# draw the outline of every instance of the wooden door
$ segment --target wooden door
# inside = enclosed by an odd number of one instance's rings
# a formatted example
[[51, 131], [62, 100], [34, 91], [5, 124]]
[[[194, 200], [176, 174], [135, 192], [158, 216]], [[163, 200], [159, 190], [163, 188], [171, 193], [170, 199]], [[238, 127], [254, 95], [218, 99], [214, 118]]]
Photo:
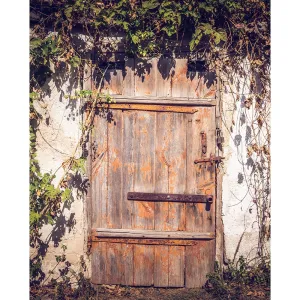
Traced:
[[[110, 106], [110, 119], [100, 114], [95, 117], [93, 134], [91, 138], [90, 173], [90, 219], [92, 250], [92, 284], [118, 284], [134, 286], [177, 287], [201, 287], [205, 282], [207, 273], [212, 271], [215, 258], [215, 163], [206, 161], [215, 154], [215, 109], [211, 99], [188, 97], [195, 89], [201, 90], [193, 81], [181, 75], [187, 72], [186, 61], [180, 60], [176, 61], [175, 71], [170, 78], [163, 77], [155, 66], [156, 61], [152, 59], [152, 70], [141, 79], [134, 66], [125, 76], [119, 78], [115, 86], [113, 76], [105, 83], [111, 93], [117, 90], [122, 97], [117, 98], [117, 103]], [[138, 61], [131, 63], [135, 66]], [[200, 163], [194, 162], [200, 159]]]

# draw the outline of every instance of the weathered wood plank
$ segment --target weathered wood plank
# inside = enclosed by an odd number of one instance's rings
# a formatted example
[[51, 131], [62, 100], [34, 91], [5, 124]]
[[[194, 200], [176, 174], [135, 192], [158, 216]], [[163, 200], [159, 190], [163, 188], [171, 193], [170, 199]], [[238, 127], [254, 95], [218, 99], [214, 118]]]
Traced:
[[196, 71], [198, 72], [189, 72], [189, 77], [191, 81], [190, 83], [189, 96], [190, 99], [202, 98], [205, 99], [215, 99], [216, 97], [216, 82], [215, 73], [211, 72], [200, 72]]
[[[153, 133], [155, 122], [155, 113], [151, 112], [140, 112], [137, 116], [136, 124], [135, 128], [134, 147], [136, 169], [134, 175], [134, 191], [142, 190], [146, 192], [154, 192], [154, 159], [155, 161], [154, 137]], [[132, 228], [138, 229], [154, 229], [154, 203], [134, 202], [134, 215]]]
[[139, 286], [149, 286], [153, 285], [154, 279], [154, 246], [134, 245], [134, 285]]
[[[130, 203], [126, 198], [128, 191], [133, 189], [134, 177], [134, 173], [135, 167], [133, 154], [135, 121], [137, 116], [137, 112], [123, 112], [123, 138], [122, 161], [123, 165], [122, 184], [123, 182], [122, 189], [121, 199], [122, 203], [122, 209], [121, 213], [122, 217], [122, 228], [132, 228], [132, 221], [134, 210], [133, 203]], [[122, 279], [121, 283], [125, 285], [134, 285], [134, 280], [133, 276], [134, 272], [134, 248], [133, 244], [128, 244], [128, 240], [124, 238], [122, 246], [122, 260], [123, 268]]]
[[217, 102], [213, 99], [192, 99], [187, 97], [164, 97], [160, 96], [156, 97], [152, 96], [129, 96], [113, 95], [113, 97], [116, 101], [118, 103], [127, 103], [154, 104], [163, 104], [192, 106], [215, 106]]
[[[185, 178], [186, 174], [186, 156], [187, 152], [186, 145], [186, 115], [180, 114], [172, 114], [171, 129], [171, 142], [168, 155], [170, 160], [169, 177], [169, 193], [184, 193], [186, 186]], [[184, 286], [184, 247], [169, 246], [169, 287], [177, 287]], [[185, 209], [186, 203], [181, 203], [169, 202], [169, 224], [171, 230], [180, 231], [185, 231]]]
[[122, 244], [122, 258], [123, 270], [121, 283], [124, 285], [134, 285], [134, 245], [132, 244], [128, 244], [128, 240], [127, 242]]
[[199, 242], [194, 246], [188, 247], [186, 249], [186, 259], [185, 286], [188, 288], [192, 288], [201, 287], [202, 276], [203, 258], [201, 254], [201, 246]]
[[166, 245], [173, 246], [171, 245], [178, 246], [190, 246], [195, 244], [195, 240], [190, 240], [168, 239], [170, 240], [162, 239], [157, 239], [127, 238], [120, 238], [104, 237], [92, 236], [91, 238], [91, 242], [95, 242], [93, 243], [100, 242], [119, 243], [130, 244], [134, 244], [155, 245]]
[[157, 90], [156, 82], [157, 80], [157, 60], [156, 58], [146, 59], [136, 58], [135, 61], [135, 95], [138, 96], [156, 96]]
[[217, 80], [216, 73], [211, 71], [207, 72], [208, 73], [203, 74], [203, 86], [201, 96], [206, 99], [210, 98], [212, 99], [216, 98], [217, 86]]
[[[196, 174], [197, 180], [196, 184], [197, 188], [197, 193], [202, 194], [211, 195], [215, 196], [215, 164], [207, 163], [200, 163]], [[205, 157], [209, 157], [211, 154], [215, 156], [215, 131], [213, 122], [215, 110], [210, 108], [202, 108], [200, 112], [200, 120], [201, 131], [205, 133], [207, 138], [207, 150], [206, 154], [201, 153], [202, 149], [202, 144], [200, 150], [200, 156]], [[209, 205], [199, 207], [202, 213], [203, 219], [202, 226], [198, 229], [204, 231], [211, 231], [215, 230], [215, 201]], [[202, 143], [202, 139], [200, 137], [200, 143]]]
[[108, 146], [107, 141], [107, 123], [106, 119], [100, 116], [96, 116], [94, 122], [95, 129], [93, 130], [92, 149], [92, 168], [91, 172], [92, 188], [92, 227], [100, 226], [105, 227], [107, 226], [106, 222], [107, 216], [107, 184], [108, 167], [107, 169], [108, 161], [108, 155], [107, 150]]
[[189, 80], [187, 76], [187, 59], [176, 59], [176, 65], [175, 63], [174, 73], [171, 79], [172, 91], [171, 90], [172, 97], [187, 97], [188, 99], [189, 91]]
[[132, 110], [147, 111], [168, 112], [174, 112], [188, 114], [194, 114], [198, 110], [195, 108], [179, 106], [169, 106], [163, 105], [145, 104], [147, 105], [141, 104], [99, 104], [98, 107], [103, 108], [115, 109], [126, 110]]
[[168, 260], [169, 254], [169, 246], [165, 246], [161, 245], [159, 246], [155, 246], [154, 261], [154, 286], [159, 287], [168, 287], [169, 285], [169, 258]]
[[170, 57], [171, 58], [164, 57], [162, 56], [158, 59], [157, 64], [157, 83], [156, 81], [157, 89], [157, 96], [164, 97], [162, 96], [169, 97], [171, 96], [171, 77], [175, 63], [174, 59]]
[[184, 280], [185, 260], [185, 247], [179, 246], [169, 246], [169, 269], [168, 267], [169, 279], [168, 286], [171, 287], [183, 287], [184, 285]]
[[122, 204], [122, 228], [132, 228], [132, 220], [134, 209], [134, 204], [127, 200], [127, 193], [133, 189], [134, 181], [134, 175], [136, 167], [134, 160], [133, 154], [134, 148], [134, 136], [135, 124], [137, 116], [137, 112], [123, 112], [123, 146], [122, 153], [123, 175], [122, 173], [123, 181]]
[[120, 198], [122, 194], [122, 152], [123, 148], [122, 145], [123, 141], [122, 134], [123, 133], [122, 126], [122, 111], [114, 111], [113, 115], [115, 120], [112, 122], [108, 122], [108, 131], [107, 135], [108, 141], [108, 179], [108, 183], [107, 224], [108, 228], [121, 228], [121, 218], [122, 202]]
[[122, 95], [123, 88], [123, 84], [124, 76], [123, 78], [124, 71], [120, 69], [114, 69], [108, 68], [104, 76], [103, 85], [101, 89], [102, 92], [104, 93], [113, 94], [117, 94]]
[[124, 237], [133, 238], [151, 238], [174, 239], [210, 239], [214, 238], [214, 232], [199, 232], [177, 231], [168, 231], [146, 230], [124, 229], [102, 228], [95, 228], [94, 235], [100, 237]]
[[[157, 113], [156, 118], [155, 146], [155, 193], [167, 193], [169, 184], [169, 164], [166, 157], [170, 142], [171, 118], [171, 113]], [[164, 202], [165, 203], [155, 203], [155, 229], [159, 231], [168, 230], [168, 207], [169, 207], [168, 203]]]
[[106, 243], [106, 283], [109, 284], [120, 284], [122, 280], [123, 269], [124, 267], [124, 263], [122, 259], [122, 246], [121, 244], [113, 243]]
[[[186, 154], [187, 156], [186, 147], [186, 116], [181, 114], [171, 114], [171, 122], [170, 143], [168, 152], [169, 166], [169, 193], [179, 194], [184, 193], [186, 184], [185, 180], [186, 172]], [[169, 202], [169, 218], [170, 230], [176, 230], [181, 231], [185, 230], [185, 203], [179, 203]]]
[[102, 284], [106, 282], [106, 243], [95, 243], [92, 248], [91, 263], [92, 271], [91, 278], [91, 282], [94, 284]]
[[[201, 129], [201, 115], [202, 109], [192, 116], [188, 116], [187, 128], [186, 132], [187, 140], [187, 162], [186, 185], [186, 192], [193, 194], [200, 193], [197, 189], [197, 182], [199, 179], [197, 177], [199, 166], [194, 164], [195, 157], [199, 157], [201, 154], [200, 135]], [[195, 203], [186, 204], [186, 231], [201, 231], [203, 222], [203, 211], [204, 209], [203, 204]]]
[[[166, 133], [169, 129], [168, 124], [170, 125], [170, 113], [157, 113], [156, 116], [155, 147], [155, 192], [168, 192], [168, 164], [165, 157], [166, 153], [165, 153], [170, 142], [166, 137]], [[154, 285], [158, 287], [168, 287], [168, 264], [169, 250], [168, 246], [164, 246], [155, 246], [154, 261]], [[168, 230], [168, 202], [161, 202], [159, 203], [155, 203], [155, 213], [154, 217], [155, 221], [155, 230], [159, 231]]]
[[[154, 188], [155, 168], [154, 170], [155, 152], [155, 145], [153, 131], [155, 132], [155, 112], [138, 112], [134, 135], [134, 159], [136, 166], [134, 176], [134, 191], [138, 191], [142, 188], [145, 192], [153, 192]], [[154, 253], [154, 247], [139, 245], [134, 245], [134, 272], [135, 276], [134, 283], [138, 285], [138, 282], [144, 283], [140, 285], [153, 285], [153, 279]], [[138, 202], [134, 202], [134, 213], [132, 221], [132, 228], [137, 229], [143, 229], [154, 230], [154, 203]], [[137, 258], [136, 253], [140, 253], [145, 264], [142, 268], [141, 266], [141, 261]]]
[[[130, 96], [134, 96], [135, 88], [135, 84], [134, 67], [135, 61], [134, 63], [134, 58], [128, 58], [125, 62], [125, 76], [123, 84], [123, 96], [119, 96], [119, 97]], [[116, 96], [113, 97], [116, 98]]]
[[186, 287], [189, 288], [202, 287], [207, 280], [206, 275], [211, 272], [213, 272], [214, 265], [215, 249], [215, 240], [210, 241], [197, 241], [196, 246], [186, 247]]

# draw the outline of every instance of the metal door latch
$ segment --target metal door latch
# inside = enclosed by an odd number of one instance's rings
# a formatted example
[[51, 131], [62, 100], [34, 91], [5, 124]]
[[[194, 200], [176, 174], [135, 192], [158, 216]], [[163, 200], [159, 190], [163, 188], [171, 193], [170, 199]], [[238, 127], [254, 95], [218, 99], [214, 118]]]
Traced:
[[204, 163], [208, 162], [212, 164], [215, 163], [219, 163], [224, 159], [226, 158], [224, 157], [218, 156], [214, 156], [212, 154], [209, 158], [205, 158], [197, 159], [193, 162], [196, 164], [200, 163]]

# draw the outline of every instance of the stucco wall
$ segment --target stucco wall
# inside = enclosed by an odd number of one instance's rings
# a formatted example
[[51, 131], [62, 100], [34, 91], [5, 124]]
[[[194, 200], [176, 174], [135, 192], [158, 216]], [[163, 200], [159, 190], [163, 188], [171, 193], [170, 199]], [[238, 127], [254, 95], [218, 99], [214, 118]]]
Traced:
[[[55, 172], [65, 160], [69, 158], [73, 152], [80, 137], [80, 124], [82, 120], [79, 101], [70, 100], [63, 97], [66, 95], [74, 95], [75, 91], [81, 89], [76, 79], [77, 75], [76, 70], [71, 70], [71, 75], [65, 75], [65, 72], [57, 70], [52, 79], [44, 85], [45, 96], [43, 99], [47, 107], [45, 109], [37, 105], [35, 107], [44, 117], [37, 133], [37, 144], [38, 154], [37, 158], [39, 161], [42, 172]], [[55, 255], [61, 255], [63, 252], [61, 246], [66, 244], [67, 248], [66, 253], [67, 259], [73, 266], [73, 268], [78, 269], [80, 265], [80, 256], [84, 255], [86, 262], [89, 261], [85, 254], [87, 250], [86, 248], [87, 234], [86, 226], [84, 197], [77, 194], [74, 190], [71, 201], [64, 205], [63, 212], [55, 226], [48, 225], [43, 228], [42, 240], [49, 242], [49, 246], [43, 264], [43, 269], [47, 276], [48, 271], [53, 269], [56, 264], [56, 260]], [[63, 175], [64, 170], [61, 168], [57, 171], [54, 183], [57, 183]], [[56, 268], [55, 272], [59, 271]]]
[[[222, 217], [224, 225], [225, 251], [227, 259], [238, 258], [239, 255], [250, 256], [255, 254], [258, 236], [258, 231], [255, 208], [249, 191], [247, 179], [252, 169], [251, 162], [247, 157], [247, 144], [251, 134], [243, 105], [243, 101], [247, 95], [247, 89], [244, 84], [242, 90], [236, 91], [239, 95], [238, 99], [232, 92], [233, 85], [223, 78], [221, 97], [223, 102], [222, 125], [225, 142], [223, 146], [225, 159], [222, 169], [223, 174], [222, 191]], [[80, 135], [80, 128], [81, 116], [79, 112], [79, 102], [63, 98], [65, 94], [72, 94], [80, 88], [76, 79], [76, 69], [71, 75], [65, 76], [60, 73], [54, 74], [53, 78], [45, 86], [45, 94], [44, 101], [47, 106], [46, 110], [37, 106], [38, 110], [45, 116], [37, 136], [38, 140], [38, 158], [43, 172], [55, 171], [72, 152], [75, 147]], [[67, 248], [66, 252], [68, 260], [75, 268], [79, 268], [80, 255], [84, 255], [88, 266], [87, 277], [90, 273], [89, 258], [85, 255], [87, 238], [85, 212], [85, 203], [83, 198], [74, 193], [71, 205], [65, 208], [61, 217], [58, 228], [53, 228], [50, 224], [43, 229], [43, 239], [50, 240], [48, 251], [44, 260], [43, 268], [46, 273], [56, 265], [55, 255], [62, 254], [61, 244], [65, 244]], [[60, 169], [57, 174], [57, 181], [62, 174], [63, 169]], [[248, 110], [246, 114], [251, 114], [252, 110]]]

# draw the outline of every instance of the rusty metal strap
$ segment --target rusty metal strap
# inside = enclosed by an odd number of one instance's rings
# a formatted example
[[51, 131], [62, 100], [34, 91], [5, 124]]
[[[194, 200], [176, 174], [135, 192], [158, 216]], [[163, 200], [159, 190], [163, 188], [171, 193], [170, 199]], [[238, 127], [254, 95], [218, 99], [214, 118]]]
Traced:
[[[182, 113], [193, 114], [198, 111], [196, 108], [187, 107], [183, 106], [160, 105], [146, 104], [102, 104], [100, 103], [96, 106], [99, 108], [111, 109], [132, 110], [148, 111], [165, 112], [173, 112]], [[89, 109], [89, 107], [86, 108]]]
[[213, 196], [211, 195], [187, 194], [178, 194], [156, 193], [148, 193], [132, 192], [128, 192], [127, 197], [128, 200], [146, 201], [157, 202], [174, 202], [195, 203], [212, 203], [213, 201]]

